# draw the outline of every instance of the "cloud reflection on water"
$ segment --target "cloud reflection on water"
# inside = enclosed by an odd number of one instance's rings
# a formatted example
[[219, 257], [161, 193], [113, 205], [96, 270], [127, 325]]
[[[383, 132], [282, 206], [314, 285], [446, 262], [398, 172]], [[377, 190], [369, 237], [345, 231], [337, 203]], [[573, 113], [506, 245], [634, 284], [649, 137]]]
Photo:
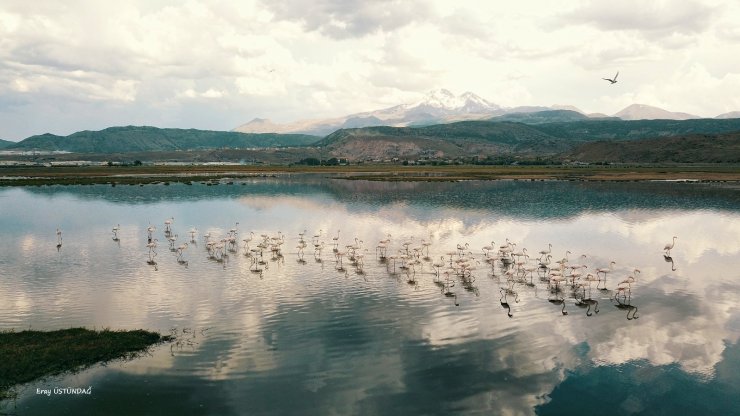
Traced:
[[[640, 361], [652, 366], [674, 365], [688, 374], [712, 379], [729, 343], [738, 342], [737, 256], [740, 251], [739, 214], [735, 211], [699, 210], [590, 210], [582, 206], [562, 218], [504, 215], [495, 207], [468, 206], [456, 200], [449, 205], [430, 206], [423, 197], [373, 200], [373, 191], [429, 191], [429, 185], [399, 186], [384, 184], [354, 198], [340, 192], [343, 182], [334, 193], [311, 193], [311, 186], [276, 195], [242, 193], [197, 201], [163, 200], [121, 207], [119, 202], [75, 197], [73, 192], [56, 204], [69, 224], [88, 224], [86, 229], [71, 229], [60, 254], [47, 244], [48, 224], [31, 224], [23, 229], [10, 228], [0, 247], [11, 275], [0, 282], [0, 319], [16, 328], [18, 310], [38, 329], [71, 324], [118, 327], [191, 328], [199, 335], [191, 349], [157, 352], [151, 357], [115, 367], [126, 379], [145, 374], [165, 392], [173, 374], [186, 374], [183, 384], [217, 386], [218, 397], [235, 409], [257, 409], [290, 408], [290, 402], [302, 401], [321, 413], [370, 413], [383, 409], [432, 414], [474, 409], [504, 414], [528, 414], [577, 369], [611, 367]], [[421, 275], [418, 289], [392, 277], [373, 257], [374, 243], [391, 233], [395, 247], [412, 236], [416, 243], [432, 235], [434, 258], [466, 241], [480, 259], [482, 246], [508, 238], [535, 253], [552, 243], [555, 259], [571, 249], [574, 258], [585, 252], [590, 269], [618, 262], [609, 284], [612, 288], [636, 266], [644, 270], [632, 292], [632, 302], [640, 308], [640, 319], [629, 322], [602, 294], [599, 315], [588, 317], [570, 301], [568, 317], [547, 301], [548, 293], [517, 285], [521, 300], [512, 304], [513, 318], [507, 317], [499, 302], [501, 284], [482, 266], [477, 274], [478, 296], [456, 287], [461, 307], [440, 295], [429, 274]], [[148, 221], [158, 222], [174, 214], [182, 242], [190, 226], [222, 235], [237, 220], [243, 236], [250, 230], [286, 233], [288, 240], [284, 264], [271, 263], [263, 279], [249, 272], [249, 261], [240, 254], [234, 254], [226, 268], [205, 258], [202, 244], [186, 251], [189, 268], [178, 265], [164, 243], [160, 243], [157, 271], [145, 264], [144, 230]], [[305, 266], [295, 262], [296, 236], [306, 228], [310, 235], [322, 228], [327, 241], [341, 228], [343, 244], [361, 237], [369, 250], [365, 277], [334, 272], [330, 249], [326, 248], [323, 267], [310, 258]], [[3, 212], [10, 220], [49, 210], [34, 193], [21, 193], [24, 209], [10, 207]], [[674, 273], [662, 258], [661, 248], [673, 234], [681, 235], [673, 254], [679, 268]], [[122, 236], [120, 247], [109, 240], [113, 218], [121, 218]]]

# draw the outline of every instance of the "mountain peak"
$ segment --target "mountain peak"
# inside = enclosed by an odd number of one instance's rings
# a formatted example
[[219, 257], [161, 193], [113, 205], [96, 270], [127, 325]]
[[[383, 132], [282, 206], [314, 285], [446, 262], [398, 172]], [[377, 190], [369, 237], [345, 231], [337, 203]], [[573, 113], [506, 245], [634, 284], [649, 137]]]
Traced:
[[424, 99], [420, 104], [440, 108], [453, 109], [459, 107], [458, 103], [459, 99], [452, 93], [446, 89], [438, 89], [432, 91], [428, 93]]
[[491, 103], [477, 95], [468, 91], [458, 96], [446, 89], [438, 89], [432, 91], [426, 95], [425, 99], [413, 106], [414, 107], [423, 106], [446, 110], [457, 111], [465, 113], [486, 112], [501, 109], [498, 105]]
[[624, 120], [658, 119], [678, 120], [695, 119], [701, 117], [690, 114], [678, 112], [673, 112], [649, 105], [636, 103], [628, 106], [614, 115]]
[[736, 118], [740, 118], [740, 111], [732, 111], [730, 112], [724, 113], [719, 115], [714, 118], [718, 119], [723, 119]]

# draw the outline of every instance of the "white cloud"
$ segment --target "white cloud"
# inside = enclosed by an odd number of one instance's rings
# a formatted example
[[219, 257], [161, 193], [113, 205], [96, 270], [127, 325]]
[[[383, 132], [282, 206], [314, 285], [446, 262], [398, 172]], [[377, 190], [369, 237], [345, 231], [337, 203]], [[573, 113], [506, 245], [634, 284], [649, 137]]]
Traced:
[[[90, 117], [116, 125], [138, 123], [227, 130], [258, 116], [278, 121], [339, 116], [354, 112], [369, 111], [414, 100], [435, 87], [474, 92], [494, 102], [507, 106], [570, 103], [584, 110], [611, 114], [636, 101], [708, 116], [740, 109], [737, 99], [740, 47], [735, 23], [740, 19], [739, 6], [722, 0], [600, 3], [573, 1], [549, 4], [528, 0], [507, 4], [471, 4], [437, 0], [405, 2], [386, 0], [366, 2], [284, 0], [277, 2], [250, 1], [237, 3], [192, 0], [184, 3], [174, 1], [109, 3], [5, 1], [0, 7], [0, 137], [18, 139], [47, 130], [61, 135], [98, 126]], [[600, 78], [620, 69], [620, 83], [606, 90]], [[42, 111], [49, 115], [41, 120], [36, 116]]]
[[563, 20], [567, 22], [584, 23], [593, 25], [601, 29], [610, 31], [629, 30], [637, 31], [647, 38], [661, 37], [675, 33], [691, 34], [703, 32], [709, 27], [711, 21], [719, 10], [706, 2], [660, 0], [649, 2], [645, 2], [637, 0], [625, 0], [617, 2], [607, 2], [590, 0], [581, 7], [562, 16]]
[[277, 19], [287, 19], [301, 22], [310, 31], [317, 31], [334, 38], [359, 37], [381, 31], [391, 31], [402, 27], [417, 19], [425, 19], [431, 12], [427, 2], [420, 1], [378, 0], [370, 1], [364, 0], [278, 0], [264, 2], [265, 7], [273, 12]]

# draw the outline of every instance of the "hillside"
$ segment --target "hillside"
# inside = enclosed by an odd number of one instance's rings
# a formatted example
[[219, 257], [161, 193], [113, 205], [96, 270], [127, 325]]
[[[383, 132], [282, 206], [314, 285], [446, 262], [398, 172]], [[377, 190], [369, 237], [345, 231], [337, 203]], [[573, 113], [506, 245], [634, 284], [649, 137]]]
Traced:
[[[568, 152], [584, 142], [603, 140], [632, 140], [700, 134], [719, 134], [731, 132], [740, 132], [740, 119], [721, 120], [713, 119], [683, 120], [643, 120], [627, 121], [616, 119], [588, 119], [575, 112], [564, 112], [567, 117], [584, 117], [578, 121], [532, 124], [503, 121], [469, 121], [413, 128], [409, 127], [372, 127], [338, 130], [315, 144], [325, 148], [333, 156], [354, 160], [423, 157], [448, 158], [507, 154], [524, 157], [551, 156]], [[519, 117], [530, 121], [550, 117], [545, 114], [530, 113]]]
[[15, 142], [9, 141], [0, 139], [0, 149], [3, 149], [12, 145], [14, 145], [17, 143]]
[[84, 131], [65, 136], [47, 134], [32, 136], [7, 148], [15, 150], [59, 150], [80, 153], [106, 153], [185, 150], [231, 148], [256, 148], [298, 146], [310, 145], [320, 139], [320, 137], [296, 134], [249, 134], [234, 132], [212, 131], [189, 129], [163, 129], [152, 127], [126, 126], [128, 127], [113, 127], [98, 131]]
[[549, 123], [532, 126], [542, 132], [557, 137], [578, 140], [626, 140], [698, 134], [718, 134], [740, 131], [740, 119], [701, 119], [679, 120], [630, 120], [608, 119], [591, 119], [582, 121]]
[[[254, 163], [280, 163], [312, 158], [344, 158], [354, 161], [368, 160], [417, 159], [441, 160], [478, 158], [524, 160], [562, 158], [601, 162], [628, 161], [631, 157], [638, 161], [692, 161], [702, 162], [735, 160], [734, 151], [740, 130], [740, 119], [645, 120], [591, 119], [577, 112], [566, 110], [549, 111], [523, 114], [511, 114], [491, 120], [475, 120], [418, 127], [394, 127], [382, 126], [340, 129], [322, 139], [315, 136], [267, 133], [257, 134], [197, 130], [161, 129], [150, 127], [114, 127], [99, 131], [83, 131], [64, 137], [49, 134], [31, 137], [19, 143], [12, 143], [8, 150], [62, 150], [70, 152], [70, 160], [80, 159], [74, 153], [86, 153], [85, 160], [129, 160], [134, 153], [139, 160], [231, 161], [248, 161]], [[691, 153], [686, 146], [696, 146], [697, 152]], [[670, 139], [663, 148], [661, 138]], [[723, 145], [727, 150], [724, 155], [720, 149]], [[55, 160], [66, 158], [56, 154]], [[274, 148], [284, 148], [277, 154]]]
[[633, 104], [626, 107], [616, 114], [613, 115], [620, 118], [623, 120], [653, 120], [657, 119], [668, 120], [686, 120], [698, 118], [700, 117], [692, 114], [682, 113], [670, 111], [644, 104]]
[[565, 142], [523, 123], [479, 121], [465, 121], [461, 122], [413, 128], [407, 127], [369, 127], [357, 129], [345, 129], [334, 132], [315, 145], [325, 147], [333, 156], [354, 159], [380, 159], [398, 157], [428, 157], [443, 158], [518, 152], [523, 155], [531, 155], [536, 153], [553, 154], [563, 151], [569, 148]]
[[489, 121], [505, 121], [518, 122], [528, 124], [540, 124], [558, 122], [567, 122], [588, 120], [589, 118], [581, 113], [570, 110], [546, 110], [548, 111], [543, 111], [516, 113], [507, 114], [490, 118]]
[[587, 162], [640, 163], [674, 162], [683, 163], [740, 163], [740, 132], [726, 134], [677, 136], [642, 140], [624, 141], [600, 141], [581, 144], [567, 155], [571, 159]]

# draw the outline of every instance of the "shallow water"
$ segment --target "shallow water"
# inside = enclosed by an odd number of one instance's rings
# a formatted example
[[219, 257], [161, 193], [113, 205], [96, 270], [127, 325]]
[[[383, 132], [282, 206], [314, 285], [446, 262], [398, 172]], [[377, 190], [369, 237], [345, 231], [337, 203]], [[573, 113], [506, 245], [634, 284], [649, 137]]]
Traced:
[[[147, 355], [128, 362], [107, 363], [73, 374], [34, 382], [19, 388], [19, 398], [0, 404], [0, 411], [22, 414], [739, 414], [736, 397], [740, 397], [740, 189], [728, 184], [647, 182], [646, 183], [525, 182], [525, 181], [457, 182], [457, 183], [384, 183], [311, 177], [252, 178], [232, 185], [50, 186], [0, 189], [0, 329], [58, 329], [82, 325], [89, 328], [146, 329], [178, 334], [178, 343], [158, 346]], [[578, 301], [567, 283], [555, 293], [539, 273], [506, 275], [500, 260], [492, 268], [481, 248], [508, 239], [535, 258], [552, 243], [552, 262], [565, 256], [567, 250], [570, 264], [585, 263], [583, 276], [615, 263], [605, 282], [591, 282], [590, 296], [595, 302]], [[465, 283], [453, 273], [446, 297], [431, 264], [467, 243], [475, 269]], [[262, 274], [243, 252], [241, 240], [254, 232], [251, 249], [262, 234], [283, 233], [282, 256], [275, 259], [268, 249]], [[411, 249], [430, 241], [428, 261], [421, 257], [414, 269], [402, 270], [400, 260], [379, 261], [375, 246], [390, 233], [389, 255], [400, 255], [406, 241]], [[230, 253], [226, 262], [208, 259], [203, 236], [206, 233], [222, 239], [238, 221], [240, 252]], [[362, 239], [365, 251], [362, 271], [345, 256], [340, 271], [332, 248], [333, 237], [339, 237], [340, 251]], [[164, 234], [164, 221], [172, 216], [176, 247], [191, 239], [188, 230], [198, 228], [195, 242], [182, 255], [187, 264], [179, 263]], [[92, 395], [37, 395], [37, 389], [92, 386]], [[156, 225], [156, 266], [148, 264], [147, 225]], [[626, 293], [614, 301], [615, 289], [636, 268], [642, 271]], [[299, 234], [306, 229], [304, 261], [298, 261]], [[661, 249], [673, 236], [679, 236], [668, 260]], [[321, 256], [314, 256], [313, 235], [325, 243]], [[111, 228], [120, 223], [119, 241], [113, 241]], [[56, 228], [62, 229], [62, 246], [57, 250]], [[587, 283], [578, 297], [589, 294]]]

